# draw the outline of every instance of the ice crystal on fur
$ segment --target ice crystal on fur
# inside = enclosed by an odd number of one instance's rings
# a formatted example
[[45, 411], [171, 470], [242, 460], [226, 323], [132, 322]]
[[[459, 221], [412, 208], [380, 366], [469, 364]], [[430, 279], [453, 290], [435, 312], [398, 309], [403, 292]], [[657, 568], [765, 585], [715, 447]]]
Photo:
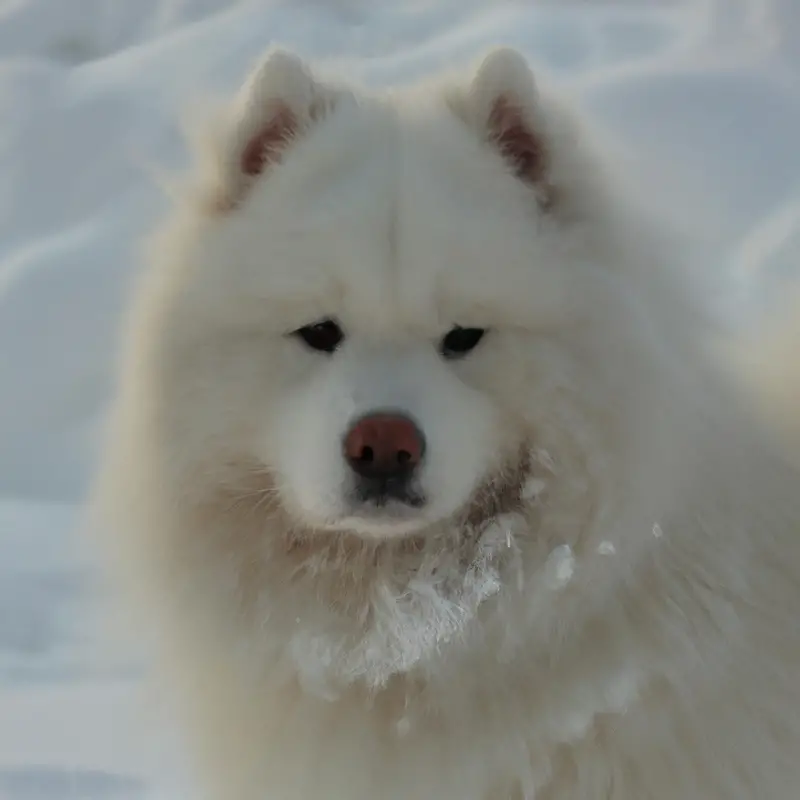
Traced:
[[526, 501], [532, 501], [537, 499], [545, 488], [546, 484], [544, 480], [536, 477], [529, 477], [523, 485], [521, 492], [521, 498]]
[[531, 452], [531, 461], [540, 465], [551, 473], [555, 473], [556, 469], [554, 460], [550, 452], [542, 448], [534, 448]]
[[564, 544], [557, 547], [552, 551], [545, 565], [545, 570], [549, 586], [554, 589], [560, 589], [564, 587], [569, 583], [573, 576], [575, 567], [575, 558], [572, 549], [569, 545]]
[[502, 568], [505, 563], [516, 564], [517, 554], [513, 546], [515, 533], [524, 520], [516, 514], [505, 514], [490, 522], [477, 537], [469, 551], [442, 547], [425, 554], [406, 579], [390, 570], [374, 583], [363, 616], [365, 622], [357, 635], [345, 634], [334, 626], [321, 631], [300, 630], [292, 638], [291, 653], [307, 689], [324, 698], [334, 697], [342, 686], [361, 681], [373, 689], [380, 689], [394, 675], [425, 667], [444, 645], [466, 635], [482, 604], [502, 590]]
[[629, 669], [621, 671], [611, 683], [606, 692], [606, 696], [610, 709], [618, 713], [624, 713], [630, 704], [636, 697], [640, 688], [641, 676], [635, 671]]

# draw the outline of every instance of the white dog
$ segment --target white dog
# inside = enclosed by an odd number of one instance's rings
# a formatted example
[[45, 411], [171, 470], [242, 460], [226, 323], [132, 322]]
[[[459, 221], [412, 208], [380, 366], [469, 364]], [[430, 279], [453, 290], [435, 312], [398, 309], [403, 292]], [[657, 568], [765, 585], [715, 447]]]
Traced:
[[159, 236], [133, 309], [119, 397], [98, 492], [116, 572], [158, 640], [161, 663], [189, 732], [202, 780], [212, 800], [795, 800], [800, 792], [800, 481], [738, 384], [711, 355], [713, 323], [667, 240], [639, 212], [593, 152], [594, 136], [558, 99], [539, 91], [522, 56], [499, 48], [467, 76], [377, 95], [318, 80], [296, 56], [275, 50], [262, 61], [205, 141], [191, 183]]

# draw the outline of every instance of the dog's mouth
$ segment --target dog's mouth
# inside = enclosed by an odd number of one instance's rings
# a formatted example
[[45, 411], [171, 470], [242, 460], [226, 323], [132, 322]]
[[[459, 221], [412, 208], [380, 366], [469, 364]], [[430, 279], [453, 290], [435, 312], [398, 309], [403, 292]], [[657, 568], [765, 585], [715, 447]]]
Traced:
[[374, 479], [368, 482], [362, 481], [357, 486], [350, 494], [350, 503], [354, 506], [365, 509], [369, 512], [387, 510], [391, 513], [392, 509], [405, 507], [409, 509], [421, 509], [426, 503], [426, 497], [420, 488], [403, 481], [395, 481], [391, 479]]
[[368, 538], [424, 537], [441, 529], [458, 530], [467, 536], [477, 533], [502, 516], [519, 511], [523, 504], [523, 487], [530, 476], [531, 458], [527, 449], [521, 449], [514, 457], [507, 459], [499, 469], [495, 468], [471, 493], [463, 505], [454, 513], [443, 519], [431, 517], [428, 499], [420, 487], [406, 483], [394, 485], [390, 482], [376, 483], [372, 486], [360, 485], [348, 495], [348, 512], [330, 526], [329, 530]]
[[500, 468], [496, 468], [474, 489], [461, 507], [444, 519], [431, 516], [427, 497], [418, 487], [410, 486], [375, 485], [367, 490], [362, 486], [348, 495], [348, 508], [346, 513], [319, 529], [299, 531], [296, 525], [292, 527], [294, 539], [310, 540], [317, 539], [320, 545], [331, 537], [338, 540], [351, 538], [376, 542], [398, 540], [407, 540], [404, 547], [414, 541], [421, 542], [430, 538], [439, 539], [444, 532], [448, 537], [455, 531], [461, 539], [475, 539], [488, 526], [504, 515], [512, 514], [521, 510], [524, 503], [523, 488], [531, 476], [532, 465], [529, 450], [521, 447], [514, 457], [506, 459]]
[[426, 525], [426, 511], [427, 499], [420, 487], [405, 481], [397, 481], [376, 479], [368, 482], [362, 481], [348, 493], [346, 500], [348, 511], [334, 526], [336, 530], [348, 530], [358, 534], [370, 536], [400, 535], [414, 531]]
[[[217, 506], [226, 516], [233, 514], [241, 516], [243, 528], [251, 529], [254, 524], [260, 527], [259, 519], [271, 519], [270, 529], [279, 534], [271, 542], [287, 555], [291, 553], [301, 560], [315, 552], [322, 563], [335, 562], [342, 566], [341, 555], [360, 553], [371, 560], [380, 553], [401, 552], [426, 552], [432, 549], [459, 547], [479, 539], [483, 531], [502, 517], [525, 511], [527, 486], [540, 476], [537, 461], [525, 444], [490, 470], [457, 511], [444, 518], [431, 518], [425, 495], [387, 492], [354, 503], [346, 513], [321, 525], [309, 525], [295, 515], [284, 502], [273, 475], [260, 464], [251, 464], [245, 469], [237, 468], [236, 492], [226, 487], [222, 496], [226, 499]], [[338, 556], [328, 559], [326, 553]]]

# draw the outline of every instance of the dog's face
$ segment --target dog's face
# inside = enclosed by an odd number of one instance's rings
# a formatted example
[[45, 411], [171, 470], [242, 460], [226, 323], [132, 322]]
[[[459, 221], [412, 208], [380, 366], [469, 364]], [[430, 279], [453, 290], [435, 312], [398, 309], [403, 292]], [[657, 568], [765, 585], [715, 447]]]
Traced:
[[[470, 538], [506, 514], [525, 518], [526, 580], [533, 580], [554, 546], [576, 547], [592, 521], [640, 478], [643, 452], [657, 453], [649, 419], [661, 386], [656, 342], [638, 311], [636, 294], [592, 227], [596, 204], [592, 168], [569, 124], [538, 95], [528, 68], [517, 54], [499, 50], [484, 62], [468, 86], [386, 99], [361, 98], [318, 84], [293, 57], [275, 53], [253, 76], [215, 150], [199, 199], [159, 253], [172, 263], [159, 280], [156, 341], [160, 423], [169, 464], [187, 475], [193, 492], [205, 483], [250, 501], [248, 520], [280, 514], [279, 532], [317, 543], [356, 541], [360, 561], [331, 544], [329, 561], [369, 583], [358, 611], [387, 597], [380, 642], [363, 646], [386, 657], [382, 676], [396, 667], [412, 629], [442, 629], [466, 608], [463, 592], [444, 610], [441, 561], [425, 571], [404, 546], [453, 548], [453, 568], [462, 582], [487, 551]], [[398, 620], [412, 581], [425, 582], [412, 613]], [[484, 564], [483, 594], [496, 592], [498, 573]], [[648, 484], [658, 484], [652, 459]], [[281, 575], [301, 575], [290, 563]]]
[[[508, 404], [509, 352], [527, 337], [507, 311], [507, 295], [491, 296], [491, 283], [507, 284], [544, 302], [543, 292], [515, 277], [525, 256], [550, 260], [541, 246], [532, 251], [525, 227], [536, 225], [536, 201], [522, 192], [499, 159], [488, 159], [464, 125], [440, 110], [436, 119], [415, 125], [401, 122], [384, 110], [367, 108], [350, 118], [346, 110], [302, 150], [282, 165], [280, 189], [266, 181], [255, 187], [243, 212], [260, 220], [255, 244], [268, 330], [270, 355], [262, 361], [272, 397], [252, 410], [261, 419], [253, 453], [274, 473], [283, 502], [298, 523], [324, 531], [354, 531], [363, 536], [390, 537], [424, 529], [460, 513], [478, 490], [514, 464], [524, 431]], [[320, 186], [317, 146], [330, 165]]]
[[[507, 480], [518, 481], [520, 463], [528, 459], [534, 395], [555, 397], [566, 377], [535, 361], [547, 357], [559, 330], [579, 323], [571, 288], [581, 267], [571, 250], [573, 235], [547, 207], [552, 203], [550, 133], [538, 118], [534, 85], [523, 63], [505, 52], [483, 67], [465, 96], [408, 97], [393, 104], [371, 99], [357, 104], [345, 95], [313, 99], [322, 89], [309, 82], [305, 102], [329, 107], [310, 112], [281, 101], [236, 152], [253, 174], [227, 210], [199, 231], [192, 254], [195, 292], [213, 320], [203, 322], [203, 334], [236, 348], [220, 374], [217, 359], [208, 360], [206, 380], [214, 392], [197, 392], [192, 404], [209, 404], [202, 425], [208, 433], [219, 431], [235, 416], [237, 428], [247, 430], [246, 455], [269, 469], [282, 502], [298, 526], [383, 538], [420, 531], [467, 510], [476, 495]], [[304, 80], [304, 74], [281, 75], [301, 67], [272, 60], [262, 81]], [[261, 146], [262, 160], [252, 163], [252, 140]], [[271, 136], [279, 149], [269, 152]]]

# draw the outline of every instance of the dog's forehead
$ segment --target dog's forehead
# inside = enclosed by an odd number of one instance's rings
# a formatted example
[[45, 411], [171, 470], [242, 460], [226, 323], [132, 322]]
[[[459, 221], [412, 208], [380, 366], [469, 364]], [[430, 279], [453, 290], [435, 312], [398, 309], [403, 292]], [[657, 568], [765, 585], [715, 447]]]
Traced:
[[303, 235], [296, 238], [298, 256], [324, 263], [324, 269], [340, 289], [347, 314], [383, 326], [397, 323], [440, 326], [451, 321], [452, 305], [474, 301], [503, 269], [513, 268], [515, 250], [523, 249], [535, 230], [536, 222], [529, 194], [507, 172], [485, 143], [442, 107], [404, 114], [392, 109], [372, 113], [368, 108], [356, 117], [336, 120], [321, 129], [302, 152], [295, 169], [286, 169], [282, 203], [296, 208], [294, 219]]
[[340, 314], [357, 327], [390, 330], [409, 327], [434, 333], [451, 324], [479, 324], [479, 307], [489, 308], [493, 294], [505, 317], [523, 296], [530, 295], [532, 265], [548, 263], [535, 252], [542, 249], [535, 203], [529, 190], [513, 177], [489, 146], [444, 107], [404, 111], [381, 105], [334, 117], [298, 144], [290, 158], [262, 183], [242, 210], [240, 232], [248, 243], [238, 251], [250, 254], [249, 279], [263, 287], [259, 292], [285, 306], [286, 297], [308, 308], [299, 315]]

